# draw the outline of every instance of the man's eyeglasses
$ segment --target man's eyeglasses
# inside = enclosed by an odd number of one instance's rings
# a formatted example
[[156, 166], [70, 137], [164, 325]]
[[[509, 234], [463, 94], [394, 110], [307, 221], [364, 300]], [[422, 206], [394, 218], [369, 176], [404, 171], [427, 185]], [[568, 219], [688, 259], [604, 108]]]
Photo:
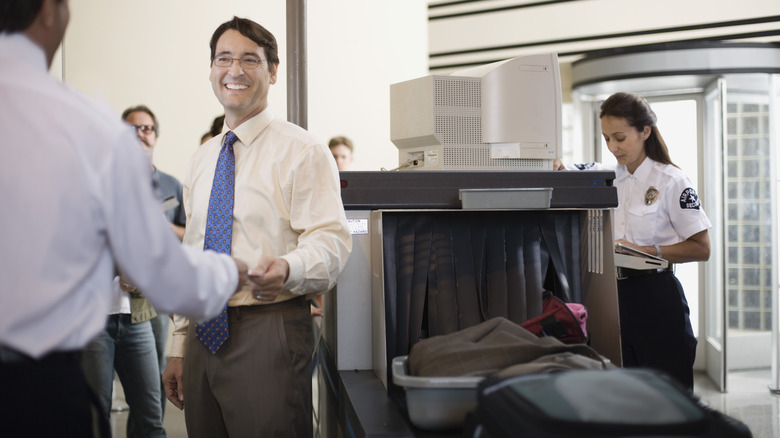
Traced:
[[139, 130], [143, 133], [145, 134], [156, 131], [155, 130], [153, 125], [131, 125], [135, 130]]
[[258, 58], [252, 57], [233, 58], [228, 56], [220, 56], [212, 58], [212, 60], [214, 65], [218, 67], [231, 67], [234, 61], [238, 60], [239, 64], [242, 69], [253, 69], [257, 68], [261, 65], [263, 60]]

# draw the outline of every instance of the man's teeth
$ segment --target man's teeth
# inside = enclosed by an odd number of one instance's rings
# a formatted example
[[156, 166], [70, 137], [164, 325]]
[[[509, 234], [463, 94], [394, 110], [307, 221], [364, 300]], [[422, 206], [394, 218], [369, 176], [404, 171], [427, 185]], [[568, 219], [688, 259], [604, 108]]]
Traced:
[[248, 88], [246, 85], [234, 84], [226, 84], [226, 86], [228, 89], [235, 90], [242, 90]]

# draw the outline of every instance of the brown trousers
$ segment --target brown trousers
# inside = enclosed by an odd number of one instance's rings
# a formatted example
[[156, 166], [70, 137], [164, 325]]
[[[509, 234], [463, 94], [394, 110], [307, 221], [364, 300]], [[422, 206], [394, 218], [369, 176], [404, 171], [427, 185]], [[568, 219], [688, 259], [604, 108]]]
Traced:
[[301, 298], [267, 306], [229, 307], [228, 318], [230, 336], [217, 353], [212, 355], [194, 336], [194, 323], [189, 327], [183, 370], [186, 426], [189, 438], [295, 437], [306, 438], [312, 437], [312, 391], [311, 382], [313, 343], [312, 323], [308, 301]]

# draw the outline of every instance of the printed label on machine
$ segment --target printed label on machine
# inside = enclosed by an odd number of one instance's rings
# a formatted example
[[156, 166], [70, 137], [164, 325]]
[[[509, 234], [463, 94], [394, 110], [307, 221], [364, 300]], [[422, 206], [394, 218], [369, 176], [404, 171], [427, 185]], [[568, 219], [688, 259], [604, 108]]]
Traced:
[[348, 218], [347, 221], [349, 230], [351, 235], [357, 235], [368, 234], [368, 219], [352, 219]]

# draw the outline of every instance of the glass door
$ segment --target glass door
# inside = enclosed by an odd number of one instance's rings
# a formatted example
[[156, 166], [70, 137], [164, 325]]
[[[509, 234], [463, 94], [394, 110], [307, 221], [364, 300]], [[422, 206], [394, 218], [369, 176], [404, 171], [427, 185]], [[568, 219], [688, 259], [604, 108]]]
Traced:
[[724, 245], [726, 305], [725, 317], [728, 328], [727, 362], [729, 371], [763, 368], [767, 368], [771, 365], [772, 324], [776, 278], [775, 267], [777, 254], [774, 219], [774, 197], [773, 162], [775, 156], [771, 134], [773, 129], [770, 114], [769, 74], [742, 74], [724, 76], [729, 88], [725, 98], [724, 173]]
[[[704, 336], [699, 336], [699, 350], [704, 350], [704, 366], [706, 374], [721, 392], [725, 392], [727, 384], [725, 307], [723, 249], [724, 233], [722, 209], [718, 207], [723, 205], [723, 154], [724, 136], [723, 123], [725, 112], [725, 81], [719, 78], [713, 81], [704, 91], [704, 121], [703, 134], [706, 153], [704, 157], [705, 168], [711, 170], [703, 174], [704, 187], [711, 188], [702, 194], [704, 205], [718, 206], [710, 210], [709, 217], [713, 225], [710, 235], [711, 249], [711, 257], [706, 271], [703, 292], [705, 317], [703, 323]], [[702, 355], [697, 351], [697, 358]]]
[[[771, 375], [770, 390], [775, 394], [780, 394], [780, 304], [780, 290], [778, 290], [779, 277], [778, 270], [778, 257], [774, 257], [772, 268], [772, 283], [773, 287], [771, 298], [773, 304], [771, 346], [772, 344]], [[774, 73], [770, 78], [770, 136], [770, 150], [776, 151], [780, 143], [778, 139], [780, 120], [780, 75]], [[777, 231], [780, 213], [777, 198], [780, 191], [780, 154], [774, 154], [771, 178], [774, 191], [772, 195], [772, 202], [775, 206], [772, 210], [772, 229]], [[778, 235], [774, 232], [772, 242], [776, 255], [780, 247]]]

